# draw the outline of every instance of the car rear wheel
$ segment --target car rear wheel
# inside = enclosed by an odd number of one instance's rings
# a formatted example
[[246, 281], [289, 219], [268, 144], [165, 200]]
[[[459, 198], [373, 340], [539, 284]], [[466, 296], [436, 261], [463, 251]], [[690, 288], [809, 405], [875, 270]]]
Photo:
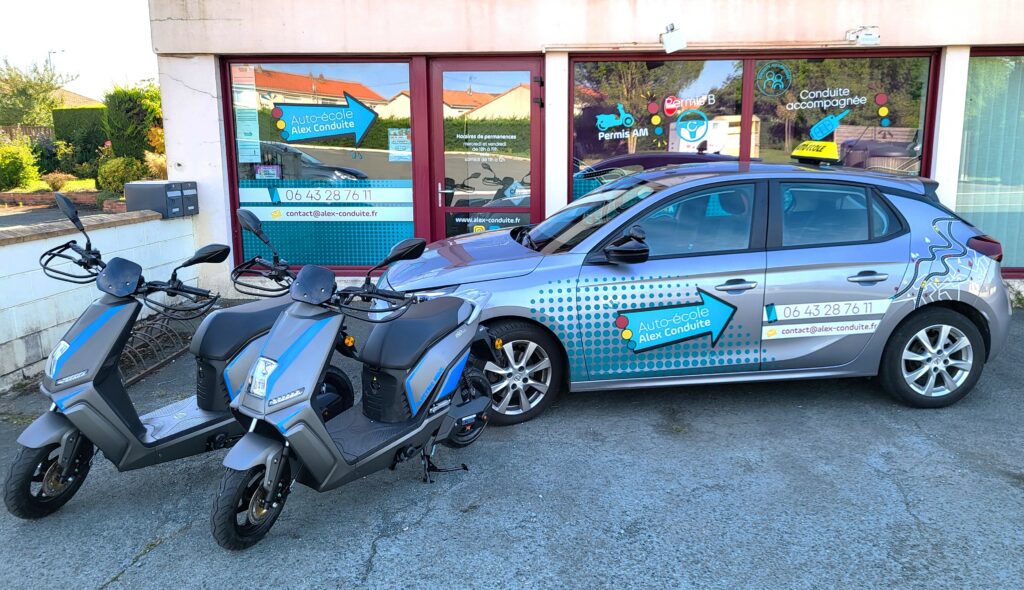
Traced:
[[560, 346], [556, 339], [539, 327], [523, 321], [505, 321], [488, 326], [494, 337], [501, 345], [497, 353], [498, 361], [486, 361], [481, 367], [490, 385], [492, 402], [489, 421], [497, 425], [509, 425], [524, 422], [536, 417], [552, 404], [564, 386], [565, 380]]
[[935, 408], [948, 406], [963, 398], [975, 386], [982, 372], [986, 355], [984, 339], [975, 324], [964, 316], [950, 309], [936, 308], [920, 312], [902, 325], [892, 334], [885, 350], [879, 376], [883, 387], [892, 394], [912, 406], [924, 408]]

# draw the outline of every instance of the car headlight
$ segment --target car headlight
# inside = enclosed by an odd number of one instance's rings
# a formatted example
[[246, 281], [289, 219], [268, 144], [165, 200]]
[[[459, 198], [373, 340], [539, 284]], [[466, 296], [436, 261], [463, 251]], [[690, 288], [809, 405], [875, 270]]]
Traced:
[[277, 363], [264, 357], [260, 357], [254, 365], [251, 376], [249, 386], [249, 391], [253, 396], [264, 398], [267, 393], [267, 387], [269, 378], [277, 367]]
[[61, 340], [52, 351], [47, 360], [46, 369], [46, 373], [52, 380], [55, 376], [55, 372], [58, 361], [64, 353], [68, 350], [69, 346], [68, 342]]
[[432, 299], [452, 294], [458, 289], [458, 285], [451, 286], [435, 289], [431, 289], [423, 291], [415, 291], [411, 293], [423, 299]]

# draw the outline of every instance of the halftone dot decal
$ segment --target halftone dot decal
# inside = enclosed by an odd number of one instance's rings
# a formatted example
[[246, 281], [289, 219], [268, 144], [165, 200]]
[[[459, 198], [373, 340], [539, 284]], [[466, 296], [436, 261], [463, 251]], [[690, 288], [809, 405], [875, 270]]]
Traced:
[[664, 342], [659, 346], [645, 350], [640, 343], [636, 313], [674, 306], [684, 308], [701, 306], [702, 297], [696, 284], [664, 276], [632, 276], [628, 277], [588, 277], [548, 282], [530, 300], [531, 316], [554, 332], [566, 348], [571, 377], [574, 381], [716, 373], [741, 370], [756, 370], [762, 359], [760, 344], [760, 325], [746, 326], [730, 319], [718, 334], [717, 342], [712, 346], [714, 334], [695, 335], [684, 341]]

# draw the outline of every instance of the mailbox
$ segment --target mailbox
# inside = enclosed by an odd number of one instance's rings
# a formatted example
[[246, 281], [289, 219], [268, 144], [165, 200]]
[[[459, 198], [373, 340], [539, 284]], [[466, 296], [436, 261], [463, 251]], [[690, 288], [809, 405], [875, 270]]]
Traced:
[[197, 183], [193, 181], [160, 181], [142, 181], [127, 183], [125, 187], [126, 211], [151, 210], [160, 213], [163, 218], [173, 218], [198, 214], [199, 208], [197, 190]]

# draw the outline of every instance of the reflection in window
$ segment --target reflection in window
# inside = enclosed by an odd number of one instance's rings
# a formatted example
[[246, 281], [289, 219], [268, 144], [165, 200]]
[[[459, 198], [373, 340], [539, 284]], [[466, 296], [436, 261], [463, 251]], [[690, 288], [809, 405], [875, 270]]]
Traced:
[[[413, 235], [411, 124], [409, 102], [409, 68], [407, 63], [271, 63], [230, 65], [240, 206], [252, 210], [263, 221], [264, 229], [283, 257], [292, 263], [349, 266], [373, 265], [384, 257], [393, 243]], [[267, 253], [265, 247], [253, 236], [243, 233], [243, 257]]]
[[574, 67], [573, 141], [574, 151], [573, 199], [578, 198], [609, 180], [635, 171], [668, 165], [738, 158], [740, 142], [740, 102], [742, 87], [742, 62], [731, 60], [687, 61], [653, 61], [577, 62]]
[[[531, 139], [531, 80], [529, 71], [445, 71], [442, 75], [442, 104], [445, 150], [444, 166], [445, 184], [445, 205], [450, 207], [529, 208], [532, 182], [530, 153]], [[478, 231], [509, 225], [513, 222], [490, 223], [481, 215], [473, 223], [454, 219], [471, 217], [467, 215], [449, 215], [448, 236], [464, 233], [463, 229]], [[507, 217], [511, 220], [529, 216], [515, 214]]]
[[835, 141], [839, 146], [842, 163], [847, 166], [899, 174], [919, 175], [923, 136], [923, 127], [930, 60], [926, 57], [879, 57], [872, 58], [763, 60], [756, 62], [755, 78], [754, 135], [750, 156], [768, 162], [791, 162], [790, 154], [797, 144], [806, 140]]
[[1001, 240], [1004, 248], [1003, 267], [1024, 267], [1024, 212], [1024, 115], [1020, 102], [1024, 95], [1024, 56], [991, 56], [970, 58], [959, 182], [957, 189], [956, 210], [984, 231]]

